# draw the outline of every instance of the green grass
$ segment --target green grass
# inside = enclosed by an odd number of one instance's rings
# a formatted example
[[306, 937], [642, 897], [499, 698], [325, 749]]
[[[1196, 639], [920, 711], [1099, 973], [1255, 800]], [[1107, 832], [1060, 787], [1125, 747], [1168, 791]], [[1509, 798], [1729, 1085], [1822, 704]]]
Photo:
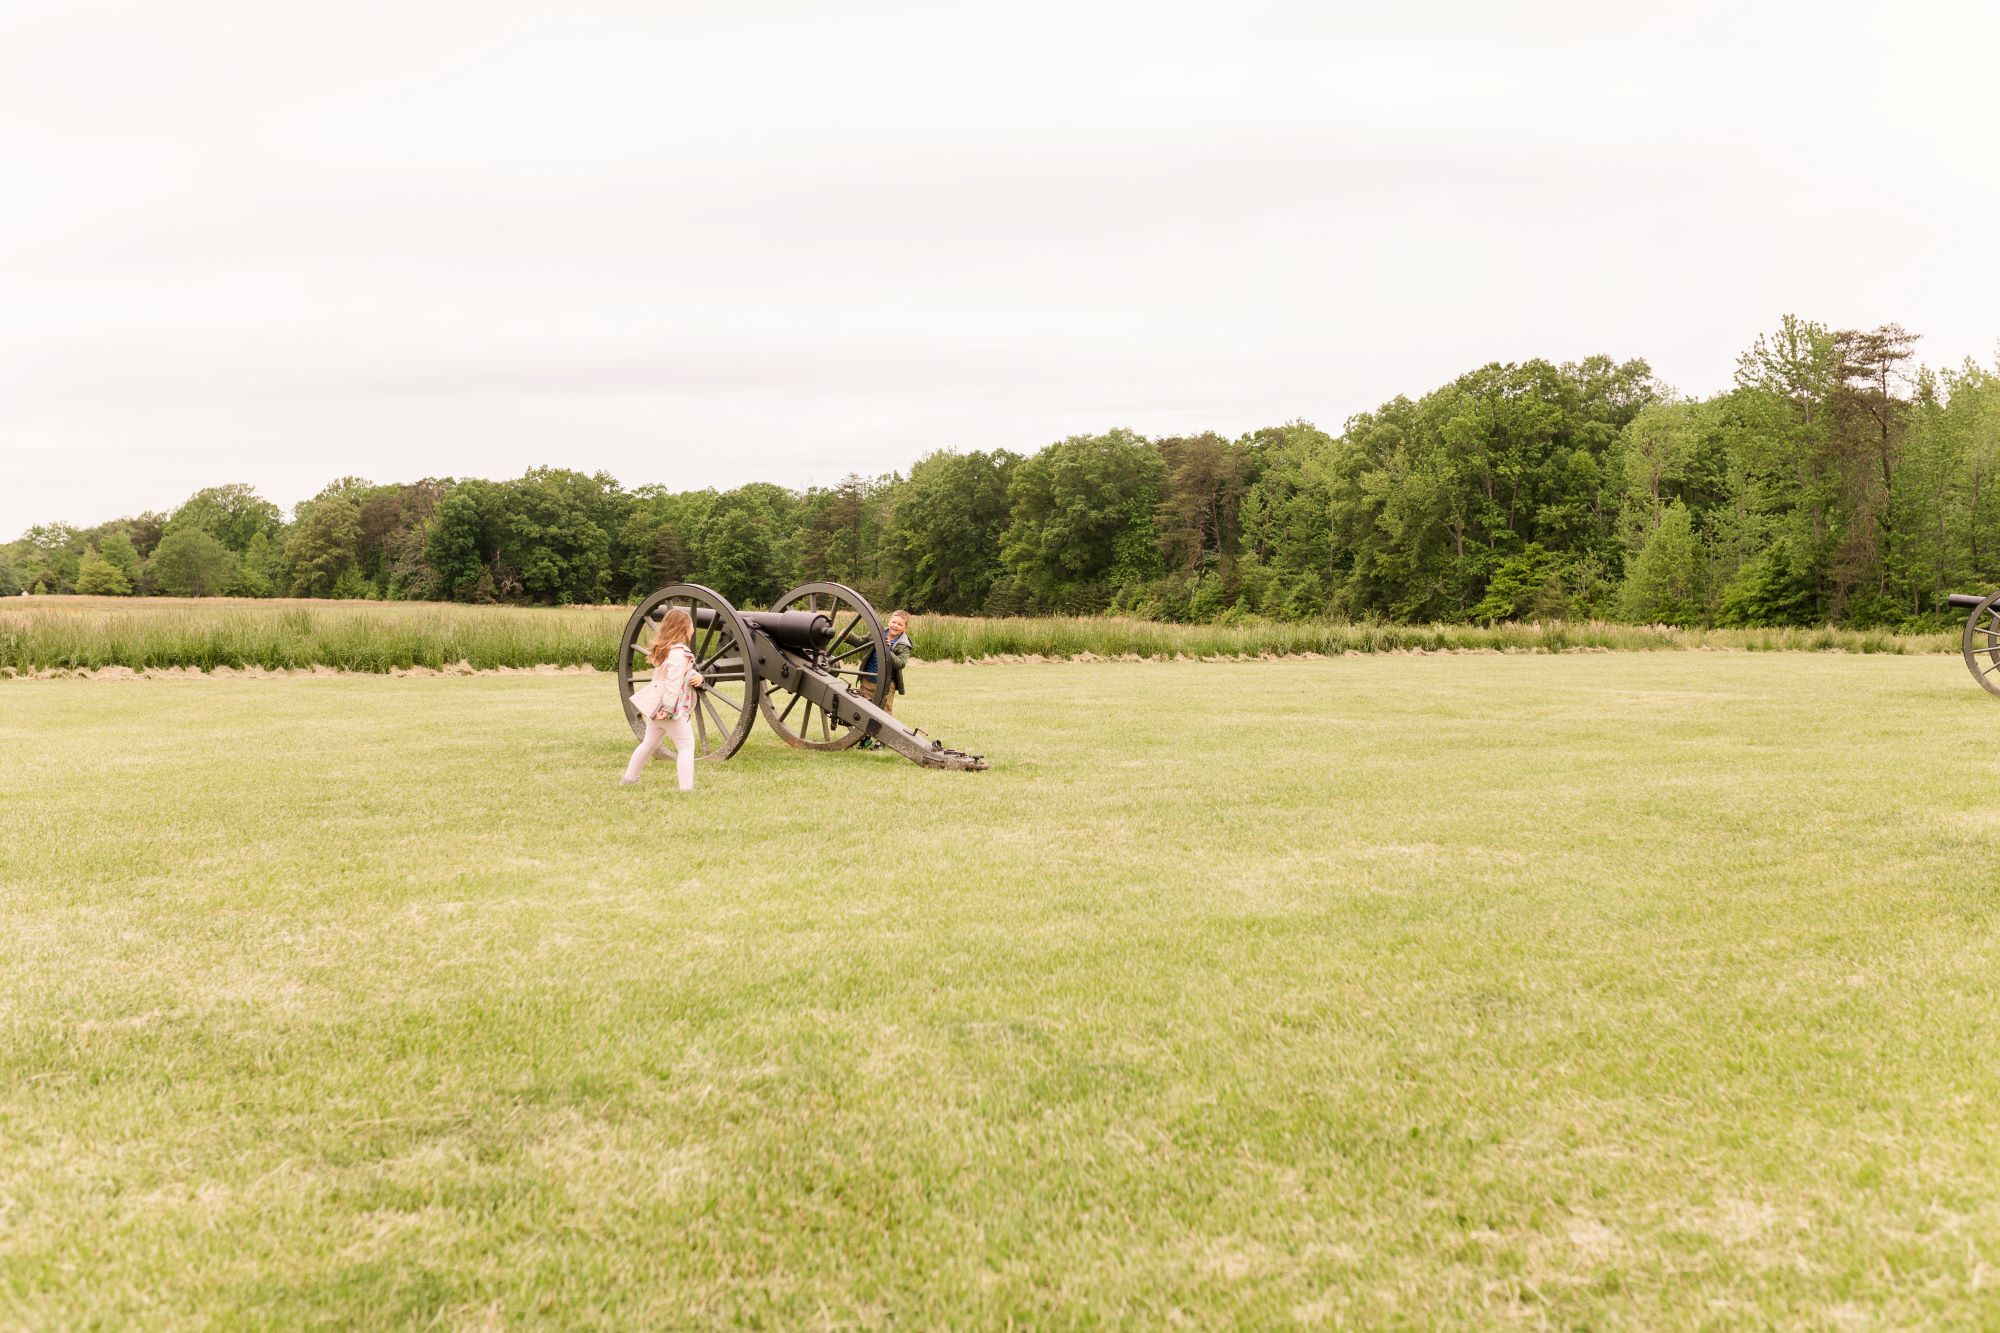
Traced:
[[[334, 669], [369, 672], [448, 668], [462, 663], [476, 669], [589, 666], [610, 671], [628, 607], [517, 608], [445, 604], [281, 600], [43, 597], [0, 601], [0, 673], [128, 668]], [[1691, 630], [1597, 622], [1410, 626], [1321, 622], [1185, 626], [1113, 616], [999, 618], [919, 616], [912, 627], [920, 656], [933, 661], [1020, 657], [1218, 657], [1468, 650], [1531, 652], [1700, 649], [1924, 654], [1957, 651], [1957, 631], [1915, 634], [1835, 629]]]
[[934, 774], [893, 759], [789, 752], [764, 732], [682, 798], [659, 765], [637, 790], [613, 785], [626, 749], [607, 680], [577, 677], [0, 682], [0, 1323], [40, 1326], [1270, 1326], [1307, 1325], [1812, 1326], [2000, 1323], [2000, 1166], [1995, 706], [1948, 658], [1663, 653], [921, 668], [898, 712], [996, 761], [988, 774]]

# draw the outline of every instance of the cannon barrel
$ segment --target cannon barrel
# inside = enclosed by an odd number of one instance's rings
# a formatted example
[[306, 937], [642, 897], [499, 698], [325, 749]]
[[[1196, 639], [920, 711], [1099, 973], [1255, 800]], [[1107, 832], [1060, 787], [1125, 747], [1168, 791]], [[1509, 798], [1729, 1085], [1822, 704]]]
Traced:
[[1968, 609], [1976, 608], [1986, 600], [1986, 595], [1953, 593], [1947, 597], [1947, 604], [1955, 608]]
[[[781, 646], [796, 649], [816, 649], [824, 646], [833, 636], [833, 627], [830, 619], [825, 613], [805, 611], [772, 612], [764, 611], [739, 611], [740, 619], [748, 626], [760, 630]], [[707, 607], [696, 607], [693, 618], [698, 628], [709, 628], [715, 623], [716, 613]]]

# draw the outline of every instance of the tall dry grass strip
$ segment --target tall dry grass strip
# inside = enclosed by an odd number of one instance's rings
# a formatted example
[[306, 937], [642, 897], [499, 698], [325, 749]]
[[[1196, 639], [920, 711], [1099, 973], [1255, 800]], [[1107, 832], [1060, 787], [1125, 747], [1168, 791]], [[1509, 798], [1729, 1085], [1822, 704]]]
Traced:
[[[531, 608], [443, 604], [221, 599], [194, 600], [46, 597], [13, 599], [0, 607], [0, 669], [18, 673], [106, 668], [287, 669], [318, 667], [376, 673], [419, 668], [613, 667], [624, 607]], [[923, 616], [913, 626], [921, 658], [969, 662], [992, 657], [1244, 657], [1418, 651], [1824, 651], [1901, 654], [1955, 652], [1955, 633], [1908, 634], [1823, 628], [1725, 630], [1551, 622], [1491, 626], [1260, 622], [1189, 626], [1118, 617], [990, 618]]]

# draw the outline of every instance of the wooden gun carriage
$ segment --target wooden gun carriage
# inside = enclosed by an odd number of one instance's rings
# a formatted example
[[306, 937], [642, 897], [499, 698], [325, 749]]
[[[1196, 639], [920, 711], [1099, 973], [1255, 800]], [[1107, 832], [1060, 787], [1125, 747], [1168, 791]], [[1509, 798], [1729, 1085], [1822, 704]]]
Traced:
[[1949, 606], [1970, 610], [1962, 636], [1962, 651], [1967, 666], [1976, 681], [1990, 692], [2000, 696], [2000, 659], [2000, 590], [1986, 595], [1970, 594], [1952, 594], [1947, 599]]
[[697, 760], [726, 760], [740, 748], [759, 714], [791, 746], [815, 750], [844, 750], [869, 738], [925, 767], [977, 771], [988, 767], [983, 757], [949, 748], [895, 718], [885, 707], [891, 687], [890, 647], [878, 614], [858, 592], [837, 583], [813, 582], [794, 587], [765, 611], [739, 611], [711, 588], [679, 583], [656, 590], [635, 609], [623, 632], [617, 674], [620, 703], [635, 737], [645, 735], [644, 720], [630, 701], [633, 691], [652, 678], [647, 653], [664, 615], [676, 606], [688, 612], [695, 626], [691, 648], [706, 683], [695, 695], [692, 724]]

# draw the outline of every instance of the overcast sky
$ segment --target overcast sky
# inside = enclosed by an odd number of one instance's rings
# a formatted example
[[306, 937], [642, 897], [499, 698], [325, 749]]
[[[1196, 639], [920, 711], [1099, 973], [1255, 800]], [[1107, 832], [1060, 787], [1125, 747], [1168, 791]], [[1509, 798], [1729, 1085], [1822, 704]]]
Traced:
[[701, 4], [0, 0], [0, 538], [46, 518], [85, 523], [176, 503], [199, 486], [245, 480], [288, 508], [334, 477], [508, 476], [545, 462], [682, 488], [890, 471], [937, 447], [1032, 449], [1068, 434], [1106, 429], [1241, 431], [1302, 416], [1325, 425], [1493, 359], [1641, 356], [1685, 392], [1724, 387], [1740, 349], [1789, 310], [1841, 327], [1903, 321], [1932, 365], [1993, 359], [2000, 330], [2000, 98], [1993, 87], [2000, 9], [1995, 3], [1402, 4]]

